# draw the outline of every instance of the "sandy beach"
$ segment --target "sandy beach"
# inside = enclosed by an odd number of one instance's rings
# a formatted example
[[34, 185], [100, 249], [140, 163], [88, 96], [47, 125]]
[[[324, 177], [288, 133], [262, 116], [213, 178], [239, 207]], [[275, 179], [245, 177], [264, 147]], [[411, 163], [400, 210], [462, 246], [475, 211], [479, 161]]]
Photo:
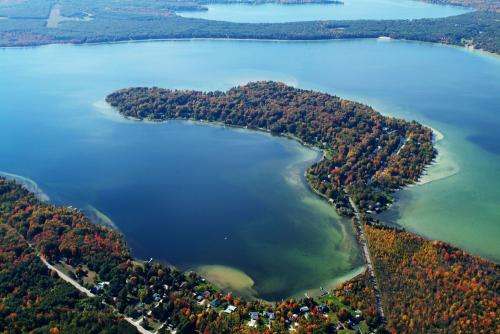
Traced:
[[242, 271], [235, 268], [222, 265], [203, 265], [195, 268], [195, 271], [219, 288], [230, 291], [236, 292], [240, 295], [249, 298], [254, 298], [257, 294], [253, 288], [254, 282], [252, 278]]

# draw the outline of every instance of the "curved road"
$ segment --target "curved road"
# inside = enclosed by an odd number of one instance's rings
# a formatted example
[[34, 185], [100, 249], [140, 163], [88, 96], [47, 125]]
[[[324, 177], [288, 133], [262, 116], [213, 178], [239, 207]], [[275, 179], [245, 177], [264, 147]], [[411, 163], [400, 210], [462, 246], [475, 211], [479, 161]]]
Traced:
[[[38, 251], [34, 246], [25, 239], [22, 235], [18, 233], [20, 237], [24, 239], [31, 249], [32, 248], [34, 250], [36, 255], [48, 269], [55, 271], [61, 279], [65, 281], [73, 286], [88, 297], [93, 298], [97, 296], [80, 284], [75, 280], [66, 274], [49, 263]], [[142, 334], [156, 334], [147, 330], [140, 325], [142, 318], [136, 321], [129, 317], [127, 317], [120, 313], [112, 306], [103, 302], [105, 304], [114, 309], [117, 313], [117, 314], [121, 316], [128, 322], [133, 326]]]

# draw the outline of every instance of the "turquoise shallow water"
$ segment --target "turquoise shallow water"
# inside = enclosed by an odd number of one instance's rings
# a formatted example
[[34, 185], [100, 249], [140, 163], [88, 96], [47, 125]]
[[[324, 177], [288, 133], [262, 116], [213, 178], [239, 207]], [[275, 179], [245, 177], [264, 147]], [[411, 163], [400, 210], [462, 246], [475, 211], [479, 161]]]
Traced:
[[400, 192], [401, 201], [383, 217], [427, 236], [451, 242], [477, 254], [499, 261], [500, 211], [500, 150], [493, 143], [499, 142], [500, 68], [498, 58], [457, 48], [421, 43], [372, 40], [322, 42], [182, 41], [73, 46], [62, 45], [17, 49], [0, 49], [0, 139], [3, 144], [0, 159], [0, 170], [25, 176], [36, 181], [56, 203], [84, 208], [91, 205], [110, 217], [126, 236], [137, 256], [161, 259], [186, 269], [204, 265], [223, 265], [240, 270], [255, 281], [254, 291], [264, 298], [275, 299], [320, 286], [357, 268], [361, 264], [350, 224], [339, 219], [327, 205], [313, 196], [300, 179], [304, 169], [318, 155], [289, 140], [274, 138], [265, 134], [178, 122], [151, 124], [125, 121], [99, 104], [113, 90], [128, 86], [157, 86], [207, 90], [224, 89], [253, 80], [279, 80], [299, 87], [321, 90], [369, 103], [381, 111], [420, 121], [440, 130], [445, 136], [438, 146], [453, 172], [452, 176]]
[[207, 5], [209, 11], [196, 11], [178, 12], [181, 16], [213, 20], [239, 22], [254, 23], [283, 22], [325, 20], [383, 19], [411, 19], [444, 17], [462, 14], [470, 11], [470, 9], [454, 6], [445, 6], [409, 0], [344, 0], [344, 4], [310, 4], [292, 5], [270, 4], [253, 5], [235, 4], [228, 5], [220, 4], [213, 4]]

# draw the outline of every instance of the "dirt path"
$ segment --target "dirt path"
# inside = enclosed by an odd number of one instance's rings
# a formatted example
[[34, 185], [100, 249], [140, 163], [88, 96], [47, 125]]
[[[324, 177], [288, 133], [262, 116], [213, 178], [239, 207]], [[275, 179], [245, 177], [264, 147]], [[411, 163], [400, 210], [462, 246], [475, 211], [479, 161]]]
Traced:
[[361, 221], [361, 215], [358, 209], [353, 200], [349, 197], [350, 203], [354, 210], [355, 214], [355, 222], [356, 228], [358, 232], [360, 245], [361, 245], [363, 253], [368, 270], [369, 273], [373, 291], [374, 291], [375, 299], [379, 316], [382, 321], [385, 321], [385, 316], [382, 305], [381, 298], [380, 290], [379, 290], [371, 258], [367, 244], [367, 240]]

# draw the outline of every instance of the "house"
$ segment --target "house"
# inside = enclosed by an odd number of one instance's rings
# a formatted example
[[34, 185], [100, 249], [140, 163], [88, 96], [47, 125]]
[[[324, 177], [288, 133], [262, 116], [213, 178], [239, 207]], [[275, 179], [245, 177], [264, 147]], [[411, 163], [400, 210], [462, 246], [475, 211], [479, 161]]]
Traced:
[[143, 314], [145, 310], [144, 308], [144, 304], [142, 303], [138, 303], [134, 308], [135, 311], [140, 314]]
[[248, 322], [248, 326], [251, 327], [255, 327], [256, 325], [256, 320], [252, 319]]
[[256, 321], [257, 320], [259, 319], [259, 312], [252, 311], [254, 312], [249, 312], [249, 315], [251, 319]]
[[212, 307], [216, 307], [220, 306], [221, 303], [219, 299], [216, 298], [214, 299], [210, 302], [210, 304]]
[[104, 289], [104, 288], [110, 284], [110, 282], [104, 281], [97, 283], [95, 289], [96, 287], [96, 291], [100, 291]]
[[205, 299], [204, 298], [202, 295], [198, 295], [197, 297], [196, 295], [196, 299], [199, 303], [200, 302]]
[[275, 314], [272, 312], [265, 312], [264, 315], [266, 317], [271, 321], [274, 321], [276, 318]]
[[301, 313], [305, 313], [309, 312], [309, 307], [307, 306], [303, 306], [299, 309]]
[[207, 299], [210, 298], [210, 292], [208, 291], [204, 291], [202, 295], [203, 295], [203, 297]]
[[229, 314], [234, 312], [236, 310], [236, 306], [232, 305], [228, 305], [226, 309], [225, 308], [224, 312]]
[[321, 313], [325, 313], [328, 312], [328, 307], [324, 304], [320, 304], [317, 309], [319, 309], [317, 310]]

